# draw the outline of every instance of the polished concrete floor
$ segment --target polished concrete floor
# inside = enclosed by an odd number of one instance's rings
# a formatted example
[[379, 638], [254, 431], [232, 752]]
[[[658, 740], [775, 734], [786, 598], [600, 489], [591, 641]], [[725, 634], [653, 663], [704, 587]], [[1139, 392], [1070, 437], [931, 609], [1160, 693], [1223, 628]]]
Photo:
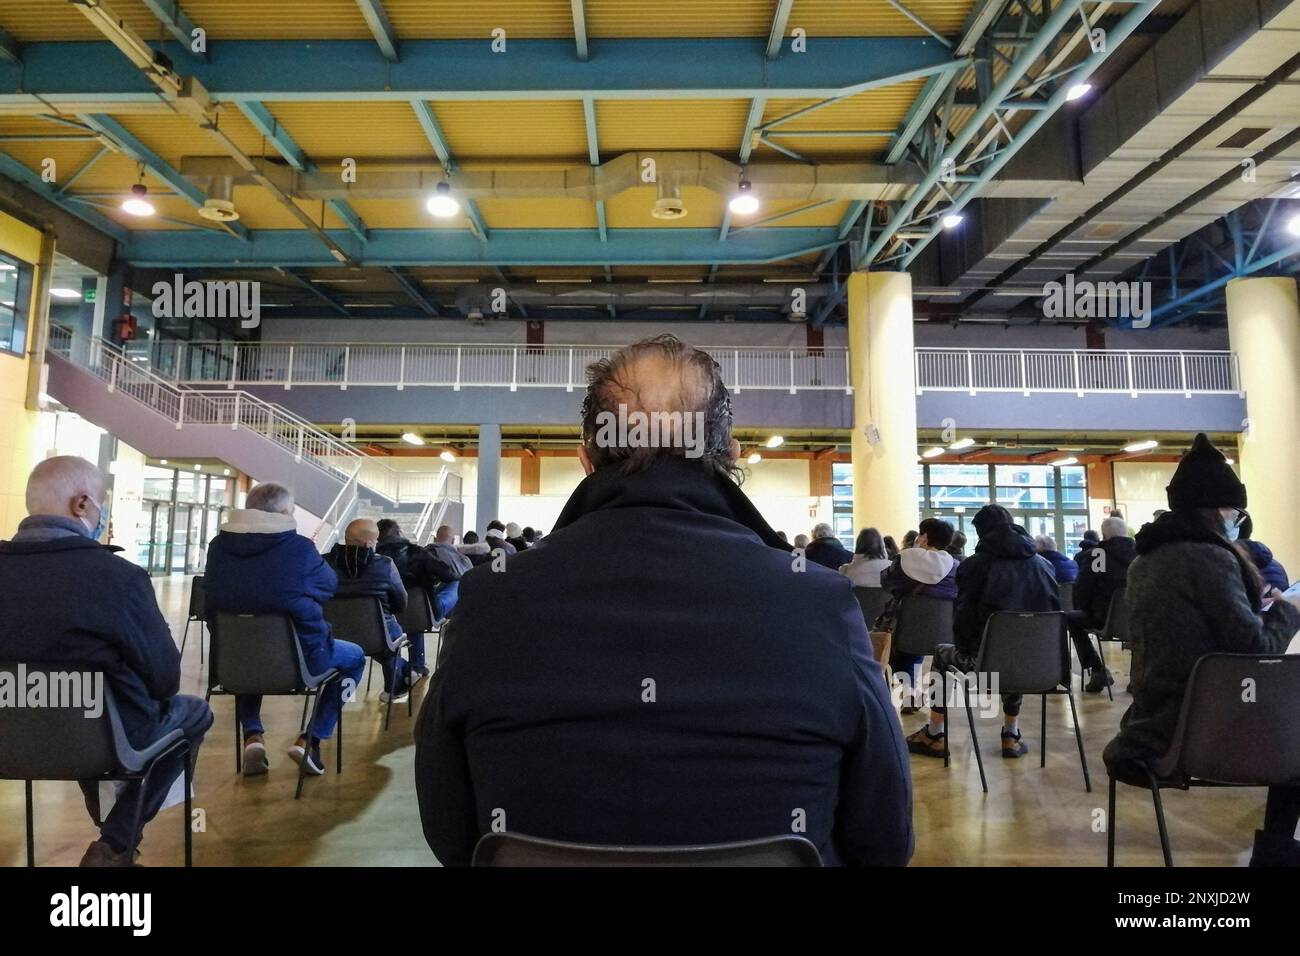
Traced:
[[[293, 801], [296, 766], [283, 754], [296, 735], [302, 702], [295, 698], [268, 698], [263, 709], [273, 767], [266, 777], [244, 779], [234, 772], [233, 698], [213, 698], [216, 722], [202, 750], [197, 772], [195, 807], [202, 810], [203, 831], [194, 833], [195, 865], [437, 865], [422, 837], [414, 793], [412, 727], [404, 706], [394, 708], [391, 729], [385, 733], [376, 692], [347, 706], [344, 774], [334, 775], [332, 745], [326, 745], [327, 774], [307, 781], [303, 800]], [[1085, 791], [1065, 697], [1048, 700], [1048, 767], [1039, 768], [1039, 703], [1027, 699], [1021, 725], [1032, 754], [1018, 761], [1002, 761], [998, 749], [998, 719], [978, 720], [990, 791], [982, 794], [966, 721], [954, 727], [952, 767], [930, 758], [912, 756], [917, 841], [913, 865], [1097, 866], [1105, 863], [1106, 778], [1100, 755], [1126, 707], [1127, 657], [1107, 647], [1117, 678], [1113, 704], [1103, 695], [1080, 700], [1080, 717], [1094, 792]], [[1202, 790], [1164, 794], [1175, 858], [1179, 865], [1237, 865], [1245, 863], [1254, 830], [1262, 821], [1263, 791]], [[36, 783], [37, 864], [75, 866], [94, 834], [75, 783]], [[1118, 816], [1121, 865], [1157, 865], [1161, 862], [1151, 801], [1145, 792], [1121, 787]], [[23, 784], [0, 781], [0, 866], [24, 863]], [[165, 809], [147, 830], [140, 861], [146, 865], [178, 865], [182, 860], [181, 806]], [[156, 580], [159, 600], [179, 642], [187, 606], [188, 581], [173, 576]], [[202, 695], [204, 687], [193, 626], [184, 659], [182, 691]], [[920, 715], [903, 718], [908, 733], [921, 725]]]

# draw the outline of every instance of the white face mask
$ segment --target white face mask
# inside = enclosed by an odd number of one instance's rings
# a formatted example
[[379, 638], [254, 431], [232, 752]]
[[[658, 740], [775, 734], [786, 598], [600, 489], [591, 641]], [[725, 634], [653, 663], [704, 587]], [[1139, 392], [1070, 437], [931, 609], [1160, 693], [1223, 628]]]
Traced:
[[[103, 504], [95, 503], [98, 515], [95, 525], [91, 525], [84, 516], [80, 518], [81, 522], [88, 527], [90, 539], [97, 541], [105, 531], [107, 527], [107, 514]], [[93, 499], [87, 499], [94, 503]]]

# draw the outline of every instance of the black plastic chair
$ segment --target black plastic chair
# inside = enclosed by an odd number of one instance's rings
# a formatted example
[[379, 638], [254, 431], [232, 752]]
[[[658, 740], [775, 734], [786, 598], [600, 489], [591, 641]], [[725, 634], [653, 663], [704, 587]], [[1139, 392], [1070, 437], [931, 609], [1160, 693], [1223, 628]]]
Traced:
[[204, 575], [195, 575], [192, 579], [191, 584], [187, 618], [183, 633], [183, 638], [179, 653], [183, 656], [191, 624], [195, 623], [199, 624], [198, 639], [200, 650], [200, 667], [204, 665], [204, 638], [205, 618], [204, 614], [205, 596]]
[[[405, 610], [396, 616], [408, 639], [413, 643], [416, 636], [431, 633], [438, 634], [441, 639], [441, 627], [446, 622], [435, 619], [431, 595], [424, 587], [414, 586], [407, 589], [408, 601]], [[436, 663], [437, 657], [437, 644], [435, 644], [434, 659]]]
[[[1160, 791], [1167, 788], [1300, 786], [1300, 655], [1265, 656], [1252, 654], [1214, 653], [1202, 656], [1194, 666], [1188, 682], [1172, 743], [1166, 755], [1153, 762], [1132, 762], [1129, 767], [1109, 768], [1108, 831], [1107, 866], [1115, 866], [1116, 782], [1148, 787], [1152, 795], [1165, 866], [1174, 866]], [[1268, 746], [1241, 746], [1241, 740], [1266, 741]], [[1247, 701], [1246, 688], [1253, 690]]]
[[709, 845], [650, 847], [638, 846], [606, 846], [560, 842], [504, 832], [481, 836], [475, 848], [471, 865], [478, 867], [669, 867], [692, 866], [719, 867], [820, 867], [822, 862], [816, 847], [804, 837], [788, 835], [749, 841]]
[[910, 594], [904, 596], [899, 602], [893, 635], [893, 651], [922, 657], [933, 655], [936, 645], [951, 642], [953, 638], [953, 601], [922, 594]]
[[1069, 612], [1074, 610], [1074, 592], [1075, 586], [1074, 582], [1066, 582], [1058, 585], [1058, 590], [1061, 612]]
[[[181, 729], [174, 730], [143, 750], [136, 750], [127, 739], [111, 688], [101, 672], [87, 672], [104, 691], [102, 714], [88, 718], [85, 706], [0, 707], [0, 779], [22, 779], [25, 784], [26, 850], [28, 867], [35, 865], [33, 780], [114, 781], [138, 781], [140, 785], [133, 818], [133, 841], [138, 840], [146, 785], [159, 760], [178, 754], [183, 755], [185, 813], [183, 818], [185, 867], [192, 866], [191, 795], [194, 757]], [[70, 665], [0, 663], [0, 673], [11, 674], [16, 686], [25, 690], [26, 682], [18, 680], [20, 668], [27, 677], [42, 672], [50, 688], [57, 675], [70, 673]], [[126, 850], [126, 859], [133, 860], [137, 844], [133, 842]]]
[[874, 623], [889, 601], [891, 593], [882, 587], [869, 587], [855, 586], [851, 589], [861, 608], [867, 628], [871, 630]]
[[[1047, 735], [1047, 695], [1064, 693], [1069, 701], [1086, 790], [1091, 793], [1090, 778], [1073, 694], [1069, 645], [1064, 614], [1060, 612], [1033, 612], [1001, 611], [991, 615], [986, 624], [974, 670], [967, 672], [953, 671], [961, 675], [965, 690], [964, 699], [983, 790], [989, 792], [971, 704], [970, 682], [974, 681], [977, 688], [980, 675], [997, 675], [999, 694], [1040, 695], [1042, 700], [1040, 767], [1045, 767]], [[949, 761], [948, 740], [952, 731], [949, 720], [944, 755], [946, 767]], [[945, 710], [947, 706], [948, 682], [946, 673], [942, 683]]]
[[[316, 698], [312, 710], [313, 720], [320, 701], [320, 694], [331, 682], [342, 679], [342, 673], [335, 667], [318, 676], [308, 671], [291, 617], [283, 613], [249, 614], [218, 612], [211, 623], [212, 652], [207, 699], [213, 695], [306, 696], [301, 733], [306, 727], [306, 705], [313, 694]], [[242, 741], [240, 724], [234, 715], [236, 773], [242, 772]], [[336, 747], [336, 772], [341, 774], [343, 751], [343, 714], [340, 710]], [[302, 795], [306, 760], [300, 762], [295, 800]]]
[[[374, 658], [378, 655], [395, 654], [411, 644], [404, 635], [393, 640], [389, 637], [380, 598], [369, 596], [336, 597], [326, 602], [323, 608], [324, 616], [336, 638], [356, 643], [371, 660], [369, 667], [373, 669]], [[389, 728], [394, 687], [387, 687], [389, 697], [385, 711], [384, 730]], [[408, 693], [408, 717], [413, 713], [411, 698]], [[369, 692], [369, 676], [367, 682], [367, 695]], [[394, 676], [398, 670], [393, 667]]]
[[[1104, 669], [1106, 666], [1103, 647], [1103, 641], [1119, 641], [1122, 645], [1129, 643], [1128, 618], [1128, 611], [1126, 599], [1126, 588], [1120, 587], [1113, 593], [1108, 607], [1106, 620], [1102, 628], [1090, 630], [1090, 634], [1096, 639], [1098, 656]], [[1136, 652], [1131, 662], [1130, 682], [1135, 675], [1138, 665]], [[1106, 689], [1109, 699], [1113, 701], [1113, 693], [1109, 684]], [[1084, 672], [1081, 667], [1081, 686]]]

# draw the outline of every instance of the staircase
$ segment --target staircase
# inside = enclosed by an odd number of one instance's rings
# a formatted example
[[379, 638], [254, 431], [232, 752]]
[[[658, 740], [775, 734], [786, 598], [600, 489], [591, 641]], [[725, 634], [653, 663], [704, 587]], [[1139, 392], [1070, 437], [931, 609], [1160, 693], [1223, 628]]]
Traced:
[[217, 458], [259, 481], [278, 481], [292, 488], [299, 506], [322, 519], [313, 537], [322, 552], [332, 546], [343, 526], [364, 509], [381, 516], [425, 518], [418, 531], [431, 535], [428, 522], [459, 507], [460, 479], [444, 466], [437, 471], [400, 471], [319, 429], [284, 408], [242, 391], [190, 388], [161, 378], [108, 342], [52, 324], [47, 354], [48, 374], [47, 392], [56, 400], [148, 456], [160, 458]]

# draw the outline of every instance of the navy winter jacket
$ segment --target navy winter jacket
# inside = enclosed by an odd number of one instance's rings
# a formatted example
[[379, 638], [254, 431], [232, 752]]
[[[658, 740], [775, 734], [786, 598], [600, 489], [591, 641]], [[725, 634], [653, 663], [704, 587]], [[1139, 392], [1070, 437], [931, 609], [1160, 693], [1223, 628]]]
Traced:
[[823, 537], [811, 541], [805, 550], [805, 554], [808, 560], [837, 571], [841, 566], [849, 563], [853, 556], [836, 537]]
[[448, 627], [446, 651], [416, 730], [416, 782], [425, 836], [442, 864], [468, 865], [476, 842], [504, 812], [507, 829], [544, 838], [604, 844], [661, 845], [725, 842], [789, 834], [797, 821], [828, 863], [904, 865], [912, 852], [910, 775], [901, 730], [848, 578], [811, 563], [797, 562], [735, 483], [683, 458], [666, 458], [628, 476], [616, 464], [598, 469], [576, 488], [551, 533], [534, 547], [508, 558], [506, 574], [481, 566], [466, 574]]
[[1264, 582], [1280, 590], [1285, 591], [1291, 586], [1285, 568], [1278, 562], [1269, 548], [1262, 543], [1254, 540], [1245, 540], [1240, 542], [1246, 549], [1250, 556], [1252, 562], [1259, 571]]
[[[157, 739], [168, 702], [179, 690], [180, 659], [177, 647], [158, 607], [147, 571], [114, 554], [119, 548], [101, 545], [77, 531], [73, 519], [37, 515], [23, 520], [16, 540], [0, 542], [0, 660], [29, 663], [74, 664], [103, 671], [121, 712], [124, 729], [133, 746], [142, 747]], [[71, 532], [42, 540], [21, 540], [38, 528], [65, 526]]]
[[333, 637], [323, 614], [323, 604], [336, 593], [337, 577], [308, 538], [298, 534], [293, 517], [253, 510], [236, 509], [228, 512], [228, 519], [209, 546], [205, 572], [206, 616], [210, 619], [219, 611], [242, 613], [286, 612], [292, 617], [307, 666], [316, 675], [328, 669], [333, 651]]
[[1107, 539], [1082, 554], [1074, 596], [1075, 609], [1087, 612], [1091, 625], [1099, 627], [1105, 624], [1113, 594], [1119, 589], [1126, 586], [1128, 571], [1136, 556], [1135, 542], [1133, 538], [1121, 536]]
[[[369, 596], [379, 598], [389, 636], [394, 639], [403, 635], [403, 629], [394, 615], [405, 610], [408, 598], [406, 589], [394, 561], [388, 557], [371, 549], [353, 545], [335, 544], [325, 559], [338, 577], [337, 597]], [[349, 637], [344, 634], [338, 636], [345, 640]]]
[[1033, 611], [1060, 611], [1059, 591], [1050, 564], [1037, 553], [1033, 539], [1019, 525], [1000, 525], [980, 537], [974, 553], [958, 565], [956, 576], [958, 593], [954, 609], [954, 630], [955, 642], [960, 653], [972, 657], [977, 655], [987, 619], [1000, 610]]
[[1038, 552], [1042, 557], [1047, 560], [1052, 567], [1058, 585], [1076, 582], [1079, 572], [1079, 565], [1071, 558], [1058, 551], [1053, 550]]

